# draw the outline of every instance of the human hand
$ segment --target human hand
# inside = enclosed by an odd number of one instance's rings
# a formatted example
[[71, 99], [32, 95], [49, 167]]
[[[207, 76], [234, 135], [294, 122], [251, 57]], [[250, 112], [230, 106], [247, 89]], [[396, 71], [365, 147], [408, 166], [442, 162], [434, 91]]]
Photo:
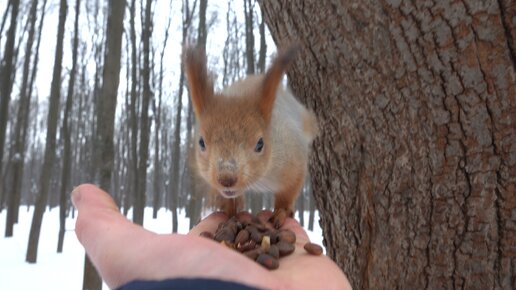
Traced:
[[[186, 235], [174, 234], [161, 235], [149, 231], [127, 220], [120, 212], [110, 195], [92, 185], [85, 184], [78, 187], [72, 192], [72, 201], [78, 212], [75, 231], [77, 236], [100, 275], [111, 289], [115, 289], [134, 280], [161, 280], [177, 278], [208, 278], [236, 282], [259, 288], [272, 289], [352, 289], [345, 276], [335, 263], [325, 256], [313, 256], [306, 254], [303, 245], [309, 241], [307, 234], [295, 220], [287, 219], [283, 228], [292, 230], [297, 236], [295, 253], [280, 259], [280, 266], [277, 270], [269, 271], [243, 255], [198, 235], [203, 231], [215, 232], [218, 224], [226, 220], [227, 216], [221, 213], [214, 213], [203, 220]], [[271, 212], [263, 212], [265, 216]]]

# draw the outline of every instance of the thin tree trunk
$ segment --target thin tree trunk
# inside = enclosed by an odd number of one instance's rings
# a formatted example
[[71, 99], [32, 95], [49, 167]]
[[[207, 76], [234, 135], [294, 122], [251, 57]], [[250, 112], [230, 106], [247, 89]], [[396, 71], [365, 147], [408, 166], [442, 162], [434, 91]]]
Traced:
[[[160, 146], [161, 120], [162, 94], [163, 96], [163, 59], [169, 35], [169, 30], [171, 23], [172, 18], [169, 16], [165, 32], [162, 49], [160, 55], [159, 85], [159, 93], [157, 103], [155, 99], [154, 103], [155, 129], [155, 139], [154, 143], [155, 147], [154, 160], [154, 185], [153, 214], [153, 218], [156, 219], [157, 217], [157, 213], [162, 204], [162, 200], [161, 171], [162, 165], [161, 163]], [[170, 8], [172, 3], [171, 1], [169, 6]]]
[[316, 208], [315, 201], [313, 197], [313, 193], [310, 189], [309, 200], [309, 214], [308, 229], [311, 231], [313, 231], [314, 227], [315, 214]]
[[149, 137], [150, 125], [148, 113], [150, 100], [152, 96], [152, 93], [150, 85], [150, 41], [152, 34], [152, 15], [151, 10], [152, 0], [146, 0], [145, 15], [143, 21], [143, 28], [142, 32], [144, 61], [142, 74], [143, 80], [143, 94], [141, 111], [140, 124], [139, 157], [138, 162], [138, 187], [136, 193], [136, 197], [133, 214], [133, 222], [142, 225], [144, 218], [144, 209], [146, 204], [147, 164], [149, 152]]
[[10, 196], [7, 196], [8, 200], [5, 235], [7, 237], [13, 236], [13, 227], [18, 219], [18, 210], [20, 203], [23, 172], [26, 150], [26, 134], [23, 134], [26, 130], [31, 99], [28, 93], [29, 77], [33, 42], [34, 44], [35, 26], [36, 23], [38, 0], [32, 0], [28, 21], [29, 23], [29, 32], [25, 49], [25, 55], [22, 76], [22, 83], [20, 89], [20, 93], [19, 106], [16, 125], [14, 132], [14, 145], [15, 155], [12, 161], [12, 190]]
[[[178, 228], [178, 213], [177, 215], [180, 187], [180, 169], [181, 149], [180, 145], [181, 143], [181, 130], [182, 110], [183, 106], [182, 101], [182, 97], [184, 89], [184, 83], [185, 77], [183, 68], [181, 64], [180, 71], [180, 76], [178, 89], [176, 111], [174, 125], [173, 143], [171, 153], [171, 163], [170, 172], [171, 176], [170, 193], [170, 199], [171, 203], [170, 207], [172, 212], [172, 232], [177, 232]], [[182, 43], [185, 44], [188, 38], [188, 33], [191, 26], [195, 9], [195, 3], [192, 9], [190, 8], [188, 0], [184, 0], [182, 10], [183, 17], [182, 30]]]
[[245, 29], [245, 38], [246, 48], [245, 52], [246, 58], [246, 74], [250, 75], [255, 73], [255, 67], [254, 44], [254, 23], [253, 19], [254, 13], [254, 2], [251, 0], [244, 0]]
[[59, 115], [59, 110], [60, 92], [63, 50], [63, 43], [67, 9], [67, 0], [60, 0], [59, 20], [54, 67], [51, 87], [47, 121], [47, 129], [44, 159], [42, 167], [42, 171], [39, 180], [39, 193], [36, 201], [29, 237], [26, 257], [26, 261], [30, 263], [35, 263], [37, 259], [38, 246], [41, 227], [44, 212], [47, 204], [50, 182], [52, 175], [54, 162], [56, 154], [56, 143], [57, 123]]
[[1, 24], [0, 25], [0, 42], [1, 42], [4, 30], [5, 25], [7, 21], [8, 16], [11, 4], [11, 2], [10, 0], [7, 4], [6, 8], [3, 15]]
[[[2, 57], [2, 61], [0, 64], [0, 177], [2, 177], [3, 162], [3, 158], [6, 134], [8, 115], [8, 111], [12, 88], [14, 81], [13, 71], [14, 65], [14, 56], [16, 32], [19, 8], [19, 0], [10, 0], [11, 13], [10, 26], [7, 35], [7, 39], [5, 43], [4, 53]], [[3, 185], [0, 184], [0, 192], [3, 190]], [[0, 182], [1, 184], [3, 179], [0, 178]]]
[[[114, 118], [115, 114], [117, 93], [119, 82], [119, 78], [121, 58], [121, 48], [125, 7], [125, 0], [111, 0], [109, 3], [109, 9], [106, 32], [106, 46], [104, 60], [102, 87], [98, 101], [97, 113], [96, 142], [95, 141], [96, 155], [95, 160], [96, 176], [95, 181], [105, 190], [109, 190], [111, 183], [114, 155], [114, 145], [113, 141], [114, 135]], [[85, 262], [85, 267], [83, 279], [83, 289], [96, 290], [100, 290], [102, 286], [101, 280], [99, 276], [88, 257], [86, 255]]]
[[63, 119], [62, 130], [62, 138], [64, 139], [63, 158], [63, 166], [61, 179], [60, 198], [59, 206], [60, 208], [60, 226], [58, 236], [58, 241], [57, 252], [61, 253], [63, 249], [66, 214], [68, 206], [68, 194], [70, 190], [70, 186], [71, 152], [70, 119], [70, 114], [74, 93], [75, 83], [75, 79], [77, 68], [78, 42], [79, 36], [79, 26], [80, 4], [80, 0], [76, 0], [76, 11], [74, 29], [74, 35], [72, 53], [72, 70], [71, 68], [66, 102]]
[[130, 8], [130, 35], [132, 51], [131, 52], [131, 62], [132, 66], [131, 71], [131, 104], [130, 106], [131, 126], [130, 167], [130, 180], [132, 180], [132, 185], [128, 189], [128, 195], [124, 209], [125, 215], [127, 214], [127, 211], [132, 204], [138, 187], [138, 183], [140, 179], [137, 178], [138, 160], [138, 121], [137, 112], [138, 94], [137, 90], [138, 78], [137, 74], [138, 66], [135, 23], [136, 12], [136, 1], [132, 0]]
[[265, 72], [266, 62], [267, 46], [266, 42], [265, 29], [265, 22], [263, 14], [263, 11], [261, 11], [261, 21], [259, 26], [260, 40], [259, 57], [257, 66], [258, 72], [259, 73], [263, 73]]
[[300, 225], [304, 227], [305, 224], [304, 219], [305, 204], [306, 188], [306, 182], [304, 187], [302, 191], [297, 200], [297, 209], [299, 216], [299, 221]]
[[268, 25], [274, 38], [281, 45], [296, 40], [304, 47], [289, 72], [292, 88], [317, 114], [322, 134], [315, 142], [311, 169], [314, 193], [320, 213], [328, 255], [340, 265], [347, 275], [354, 289], [516, 289], [516, 161], [516, 133], [516, 81], [514, 39], [515, 32], [514, 9], [505, 1], [318, 1], [262, 1]]
[[[206, 16], [207, 4], [207, 0], [200, 0], [199, 9], [199, 20], [197, 40], [197, 48], [203, 51], [206, 51], [207, 35]], [[190, 229], [198, 223], [201, 217], [202, 203], [204, 193], [200, 193], [198, 189], [196, 191], [194, 187], [194, 191], [189, 194], [191, 194], [190, 205], [190, 222], [189, 227]], [[199, 187], [196, 188], [199, 189]]]

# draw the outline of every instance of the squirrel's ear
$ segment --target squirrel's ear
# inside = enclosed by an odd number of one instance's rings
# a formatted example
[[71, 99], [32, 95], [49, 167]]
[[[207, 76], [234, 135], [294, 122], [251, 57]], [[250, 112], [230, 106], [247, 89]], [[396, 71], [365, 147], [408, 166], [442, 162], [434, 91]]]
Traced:
[[208, 75], [206, 64], [206, 52], [187, 45], [183, 50], [183, 58], [185, 70], [189, 86], [193, 108], [197, 117], [200, 117], [207, 105], [208, 100], [213, 96], [213, 85], [211, 80]]
[[260, 110], [264, 119], [268, 122], [270, 119], [272, 111], [276, 96], [277, 89], [286, 70], [288, 66], [293, 60], [300, 48], [298, 45], [290, 45], [287, 49], [282, 51], [278, 53], [271, 66], [265, 74], [263, 83], [262, 88], [262, 93], [260, 101]]

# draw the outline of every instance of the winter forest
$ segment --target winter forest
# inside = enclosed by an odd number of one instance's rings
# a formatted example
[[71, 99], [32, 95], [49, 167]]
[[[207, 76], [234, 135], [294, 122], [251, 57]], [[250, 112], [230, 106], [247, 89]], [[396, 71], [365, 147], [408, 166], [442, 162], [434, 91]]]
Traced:
[[[65, 223], [76, 215], [68, 197], [75, 185], [91, 181], [110, 192], [125, 216], [139, 225], [165, 211], [170, 214], [168, 233], [178, 231], [179, 216], [189, 217], [190, 227], [205, 213], [206, 191], [196, 182], [188, 161], [192, 153], [195, 120], [180, 52], [186, 43], [206, 51], [210, 73], [217, 90], [249, 74], [263, 73], [279, 48], [295, 42], [301, 49], [286, 71], [289, 86], [298, 100], [315, 114], [319, 129], [309, 156], [309, 177], [296, 204], [296, 218], [308, 227], [321, 227], [326, 253], [346, 275], [354, 289], [516, 289], [516, 7], [512, 0], [371, 0], [322, 1], [262, 0], [219, 1], [195, 0], [108, 0], [5, 0], [0, 2], [0, 217], [5, 216], [5, 240], [15, 239], [27, 207], [32, 210], [29, 238], [15, 246], [26, 248], [25, 260], [32, 265], [38, 260], [38, 246], [46, 218], [58, 211], [56, 243], [61, 252], [69, 228]], [[251, 211], [273, 207], [271, 196], [250, 194], [244, 206]], [[100, 285], [91, 264], [85, 259], [83, 288], [98, 289]]]
[[[181, 59], [182, 48], [186, 43], [206, 49], [216, 88], [221, 88], [248, 74], [263, 72], [271, 56], [276, 50], [265, 24], [258, 4], [255, 0], [229, 1], [186, 0], [180, 1], [103, 1], [3, 0], [0, 33], [1, 56], [0, 80], [1, 86], [0, 129], [0, 211], [7, 211], [5, 238], [14, 235], [20, 207], [35, 206], [27, 250], [26, 261], [36, 263], [39, 234], [46, 207], [60, 209], [60, 227], [57, 251], [62, 251], [66, 217], [75, 215], [68, 196], [75, 185], [87, 182], [101, 184], [111, 193], [125, 215], [132, 209], [130, 219], [139, 224], [143, 222], [144, 207], [153, 207], [153, 218], [161, 207], [173, 212], [171, 232], [178, 232], [177, 209], [185, 209], [192, 227], [202, 214], [204, 193], [196, 189], [189, 170], [188, 159], [195, 120], [193, 115]], [[271, 196], [254, 195], [248, 199], [247, 209], [271, 208]], [[316, 208], [306, 189], [298, 203], [301, 211]], [[110, 121], [115, 123], [114, 131], [108, 133], [113, 149], [104, 149], [105, 127]], [[107, 179], [102, 170], [103, 164], [112, 164], [112, 174]], [[109, 102], [110, 111], [98, 110], [101, 102]], [[105, 61], [111, 53], [110, 59], [120, 59], [119, 64]], [[115, 70], [120, 69], [119, 76], [110, 72]], [[312, 213], [310, 223], [315, 222]]]

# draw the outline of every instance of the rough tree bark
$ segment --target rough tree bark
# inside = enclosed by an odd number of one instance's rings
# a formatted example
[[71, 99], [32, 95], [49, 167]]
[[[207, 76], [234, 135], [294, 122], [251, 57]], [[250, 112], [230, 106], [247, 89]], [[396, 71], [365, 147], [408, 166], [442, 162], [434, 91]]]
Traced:
[[[124, 16], [126, 0], [110, 0], [108, 6], [108, 16], [106, 30], [106, 45], [102, 78], [102, 86], [98, 101], [97, 114], [95, 152], [95, 180], [98, 185], [106, 191], [110, 189], [114, 158], [114, 121], [116, 106], [117, 94], [121, 62], [121, 48]], [[100, 290], [102, 286], [101, 280], [93, 265], [86, 255], [83, 282], [83, 289], [96, 290]]]
[[65, 25], [68, 5], [66, 0], [60, 0], [59, 18], [56, 48], [49, 103], [48, 108], [46, 140], [44, 158], [39, 179], [38, 195], [37, 196], [32, 220], [26, 256], [26, 261], [30, 263], [35, 263], [37, 259], [38, 245], [43, 215], [47, 205], [47, 201], [56, 153], [56, 141], [57, 125], [59, 114], [59, 106], [61, 87], [62, 60], [63, 56], [63, 44]]
[[322, 133], [314, 144], [311, 167], [313, 188], [320, 213], [328, 255], [342, 267], [355, 289], [516, 289], [516, 117], [515, 8], [511, 1], [402, 1], [398, 0], [356, 1], [268, 1], [262, 3], [268, 25], [277, 44], [281, 46], [297, 40], [304, 48], [289, 73], [292, 88], [317, 114]]

